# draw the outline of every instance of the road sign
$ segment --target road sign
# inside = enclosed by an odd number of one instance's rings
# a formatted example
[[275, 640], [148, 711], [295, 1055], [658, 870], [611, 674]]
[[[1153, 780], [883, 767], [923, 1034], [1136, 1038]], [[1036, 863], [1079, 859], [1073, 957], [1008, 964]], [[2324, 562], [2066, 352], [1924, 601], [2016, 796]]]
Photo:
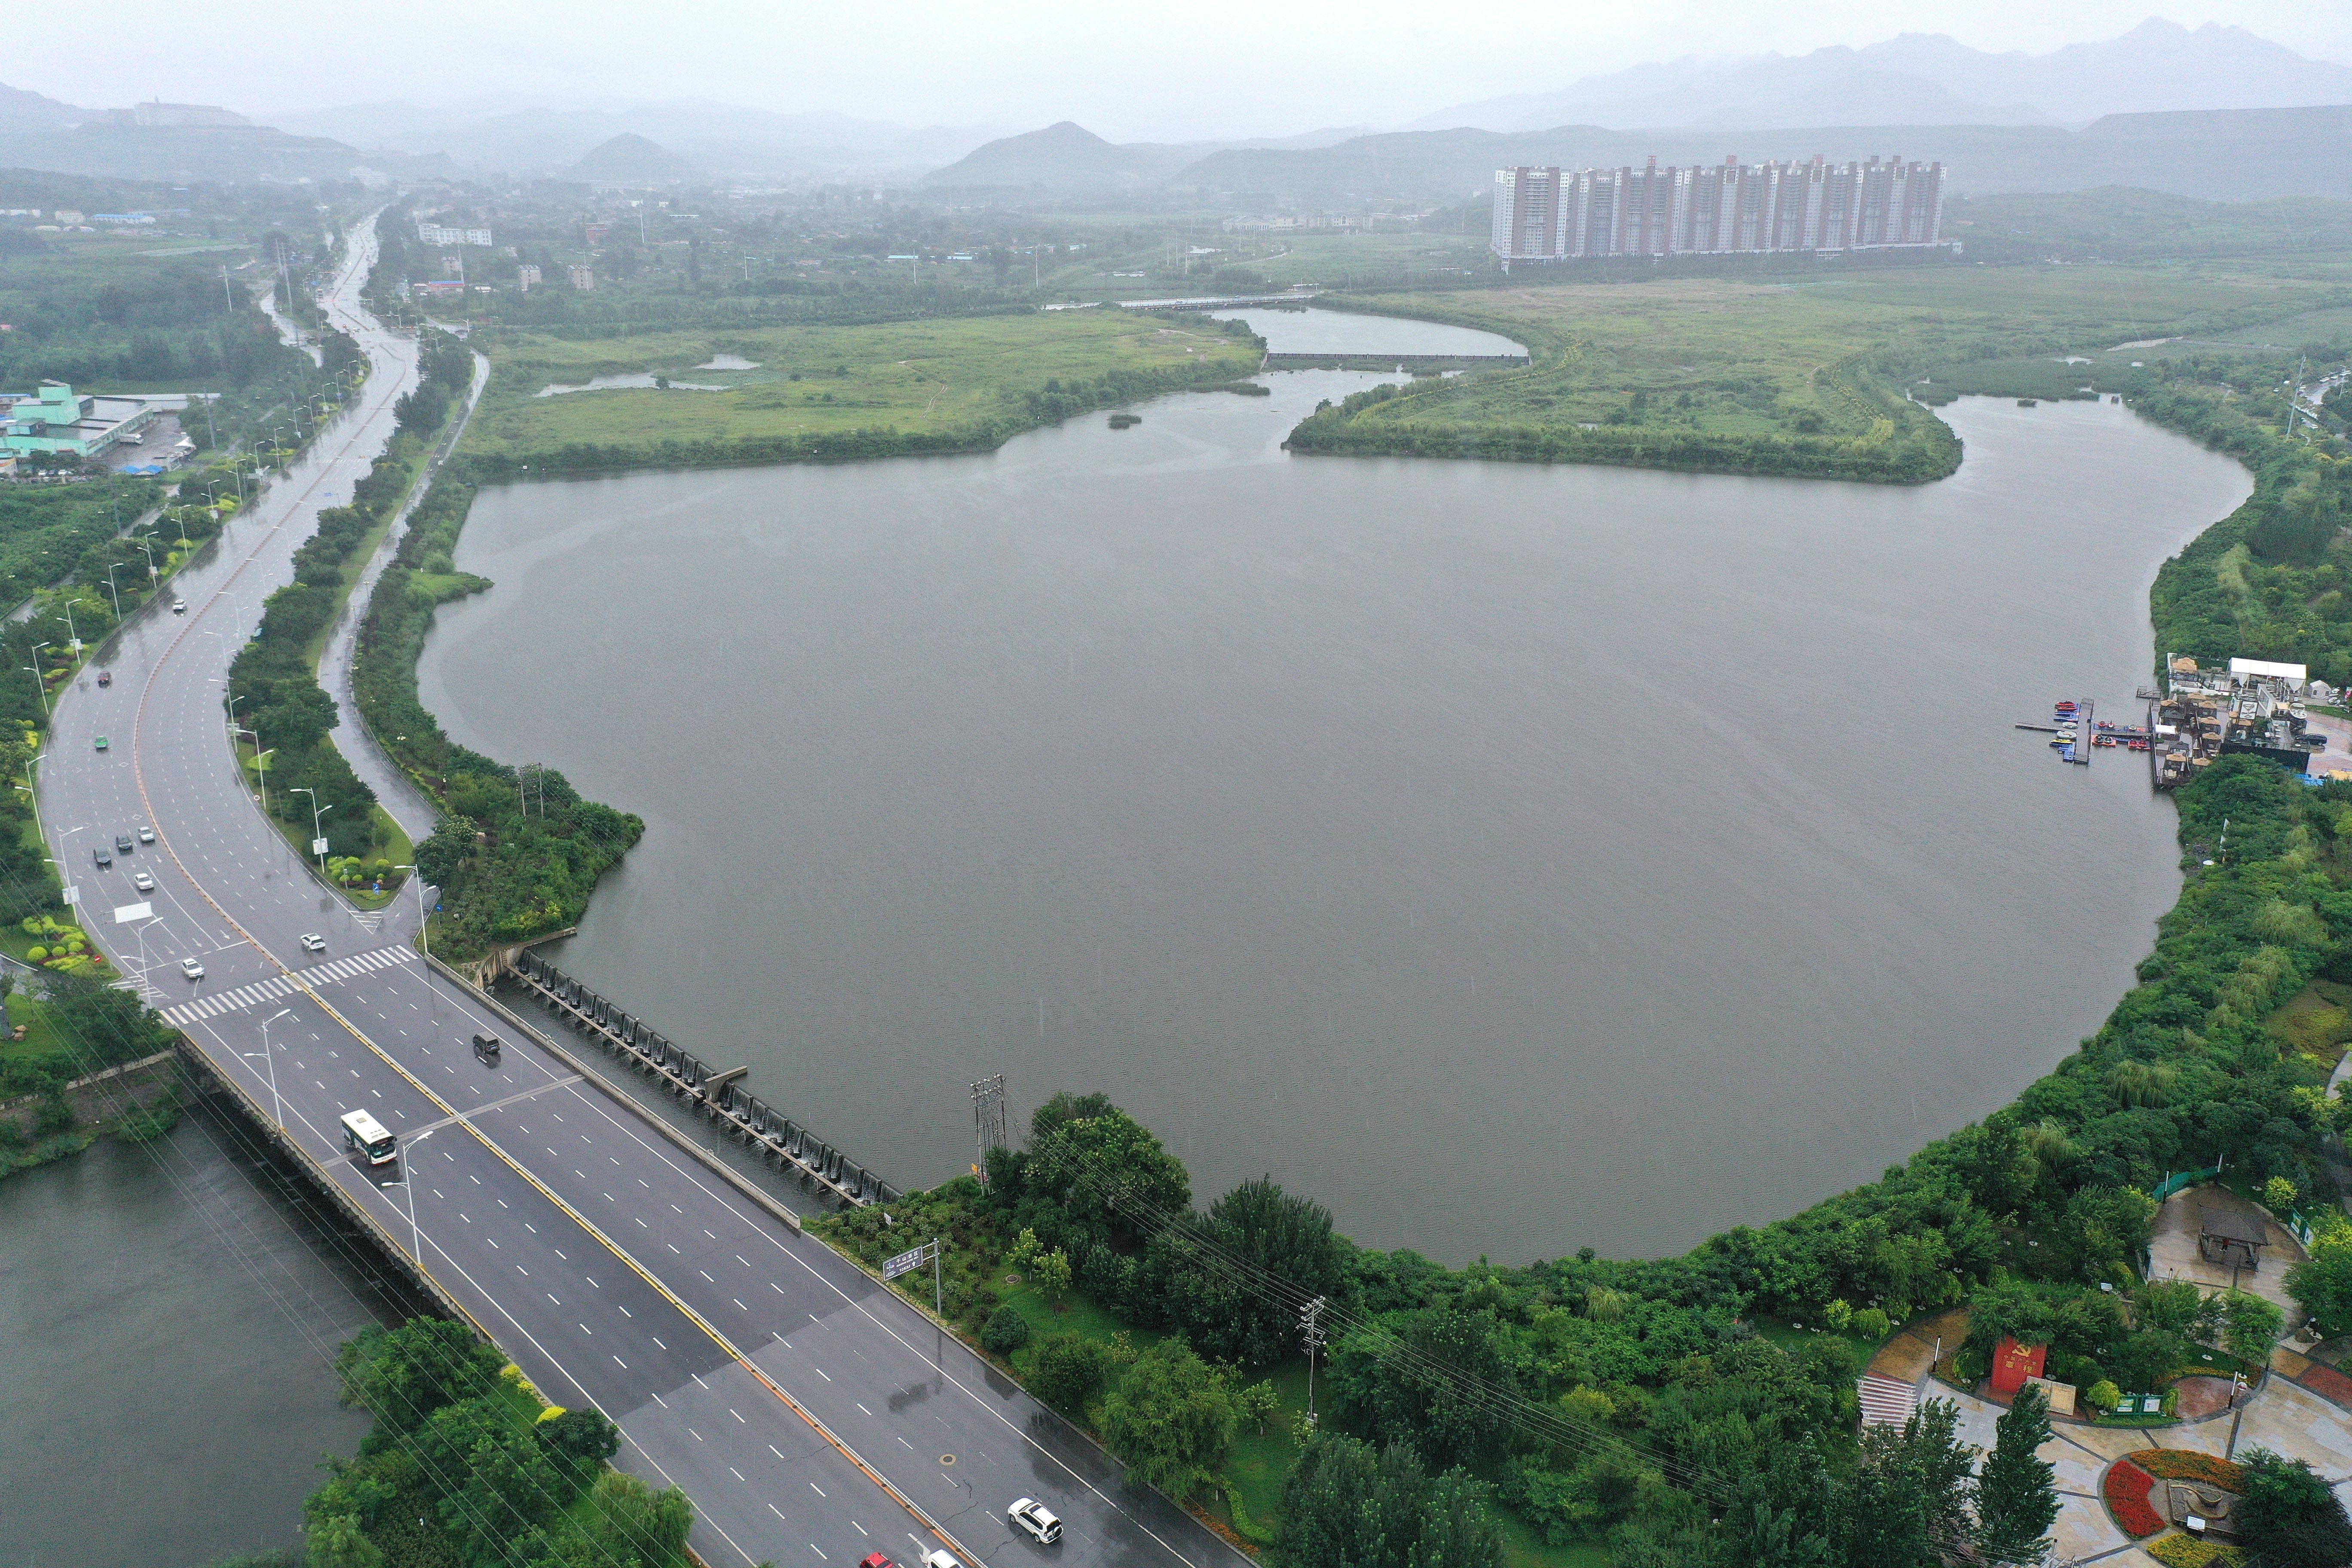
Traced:
[[310, 852], [314, 855], [323, 855], [327, 853], [329, 846], [328, 840], [322, 837], [311, 840]]
[[885, 1280], [891, 1279], [922, 1266], [929, 1260], [931, 1248], [929, 1243], [890, 1258], [882, 1266]]
[[114, 907], [112, 913], [114, 923], [122, 924], [146, 919], [152, 915], [152, 903], [144, 901]]
[[79, 890], [78, 886], [68, 885], [62, 890], [62, 901], [68, 906], [79, 904]]

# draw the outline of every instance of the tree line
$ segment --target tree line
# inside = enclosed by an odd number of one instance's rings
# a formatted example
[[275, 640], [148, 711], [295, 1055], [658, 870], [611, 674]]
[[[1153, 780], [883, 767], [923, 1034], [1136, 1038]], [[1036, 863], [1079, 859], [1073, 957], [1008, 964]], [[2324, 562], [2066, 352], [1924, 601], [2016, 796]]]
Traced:
[[[1036, 1114], [1024, 1150], [992, 1154], [985, 1193], [968, 1177], [924, 1198], [968, 1209], [977, 1231], [1032, 1237], [1086, 1297], [1129, 1326], [1171, 1336], [1159, 1362], [1192, 1357], [1223, 1379], [1230, 1409], [1252, 1373], [1297, 1354], [1302, 1304], [1321, 1298], [1330, 1332], [1322, 1430], [1309, 1441], [1279, 1529], [1300, 1531], [1284, 1563], [1311, 1563], [1367, 1487], [1425, 1498], [1433, 1539], [1461, 1540], [1454, 1519], [1502, 1508], [1560, 1543], [1605, 1538], [1620, 1564], [1927, 1564], [2019, 1537], [2034, 1510], [1991, 1500], [1944, 1415], [1856, 1435], [1857, 1345], [1926, 1310], [1968, 1303], [1979, 1328], [1961, 1348], [1965, 1376], [2000, 1331], [2050, 1345], [2061, 1374], [2146, 1390], [2184, 1371], [2261, 1365], [2279, 1325], [2273, 1308], [2245, 1296], [2210, 1304], [2138, 1277], [2157, 1205], [2146, 1196], [2169, 1174], [2226, 1163], [2284, 1216], [2325, 1215], [2333, 1200], [2320, 1150], [2346, 1110], [2325, 1089], [2330, 1064], [2265, 1026], [2268, 1015], [2315, 976], [2352, 978], [2352, 784], [2309, 789], [2259, 758], [2227, 757], [2178, 795], [2188, 883], [2132, 989], [2097, 1032], [2007, 1108], [1929, 1146], [1883, 1177], [1766, 1226], [1734, 1228], [1675, 1258], [1609, 1261], [1588, 1252], [1524, 1267], [1444, 1267], [1411, 1252], [1362, 1249], [1338, 1234], [1322, 1207], [1261, 1180], [1195, 1210], [1182, 1163], [1108, 1099], [1058, 1095]], [[1036, 1342], [1025, 1350], [1031, 1387], [1158, 1475], [1213, 1476], [1230, 1423], [1178, 1419], [1187, 1402], [1160, 1399], [1154, 1426], [1177, 1450], [1161, 1460], [1110, 1402], [1135, 1367], [1110, 1346]], [[890, 1241], [862, 1214], [823, 1223], [860, 1255]], [[1759, 1316], [1831, 1328], [1788, 1350], [1756, 1331]], [[1147, 1390], [1184, 1380], [1160, 1365]]]

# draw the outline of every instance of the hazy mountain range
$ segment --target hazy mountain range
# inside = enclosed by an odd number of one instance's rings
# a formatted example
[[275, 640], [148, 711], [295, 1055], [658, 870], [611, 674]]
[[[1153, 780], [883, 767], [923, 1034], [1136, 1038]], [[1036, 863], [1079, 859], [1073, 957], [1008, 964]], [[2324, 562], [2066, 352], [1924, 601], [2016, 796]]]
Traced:
[[1557, 91], [1493, 99], [1444, 109], [1412, 121], [1407, 130], [1475, 128], [1513, 133], [1575, 124], [1622, 129], [1696, 126], [1737, 129], [1824, 125], [2087, 123], [2105, 115], [2133, 112], [2309, 106], [2352, 102], [2352, 68], [2314, 60], [2239, 28], [2208, 24], [2194, 30], [2153, 18], [2113, 40], [2071, 46], [2042, 55], [1979, 52], [1942, 35], [1906, 35], [1862, 48], [1830, 47], [1799, 57], [1770, 55], [1737, 60], [1681, 59], [1584, 79]]
[[[1111, 193], [1160, 187], [1322, 200], [1460, 199], [1466, 171], [1503, 162], [1614, 163], [1653, 151], [1669, 158], [1801, 156], [1850, 150], [1946, 157], [1966, 189], [2052, 189], [2124, 182], [2203, 195], [2232, 159], [2261, 184], [2316, 193], [2352, 180], [2352, 145], [2333, 119], [2263, 119], [2259, 111], [2352, 103], [2352, 68], [2314, 60], [2233, 26], [2185, 27], [2154, 18], [2119, 37], [2036, 55], [1977, 51], [1942, 35], [1906, 35], [1866, 47], [1726, 60], [1683, 59], [1588, 78], [1556, 91], [1488, 100], [1426, 114], [1402, 130], [1327, 129], [1291, 137], [1116, 144], [1067, 120], [1013, 135], [992, 127], [902, 127], [834, 114], [793, 114], [695, 100], [617, 105], [497, 97], [434, 107], [387, 101], [255, 116], [258, 123], [227, 129], [139, 125], [23, 89], [0, 86], [0, 162], [32, 168], [145, 178], [342, 177], [360, 163], [400, 176], [502, 174], [633, 184], [761, 178], [982, 192]], [[2178, 154], [2199, 165], [2175, 171], [2162, 160]]]

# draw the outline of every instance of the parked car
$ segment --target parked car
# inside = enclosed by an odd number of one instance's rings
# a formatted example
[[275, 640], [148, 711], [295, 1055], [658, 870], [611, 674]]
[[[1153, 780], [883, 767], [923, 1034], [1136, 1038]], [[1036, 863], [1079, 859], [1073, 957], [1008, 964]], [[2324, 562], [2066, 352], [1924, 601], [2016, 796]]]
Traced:
[[1013, 1503], [1007, 1510], [1010, 1521], [1017, 1528], [1029, 1534], [1040, 1543], [1049, 1545], [1058, 1542], [1062, 1533], [1062, 1521], [1042, 1503], [1033, 1499], [1024, 1498]]
[[201, 980], [205, 975], [204, 965], [196, 959], [192, 957], [182, 960], [179, 967], [184, 977], [190, 980]]
[[94, 847], [93, 854], [96, 866], [101, 868], [110, 868], [112, 864], [112, 854], [107, 847], [101, 845]]
[[175, 615], [184, 615], [186, 610], [186, 605], [184, 598], [174, 597], [171, 606], [172, 613]]
[[140, 844], [152, 844], [155, 840], [155, 836], [152, 827], [142, 824], [135, 832]]
[[155, 890], [156, 884], [152, 877], [142, 869], [134, 873], [133, 881], [135, 889], [142, 893], [151, 893]]
[[321, 952], [325, 950], [326, 942], [323, 935], [313, 933], [304, 933], [299, 938], [299, 943], [304, 952]]

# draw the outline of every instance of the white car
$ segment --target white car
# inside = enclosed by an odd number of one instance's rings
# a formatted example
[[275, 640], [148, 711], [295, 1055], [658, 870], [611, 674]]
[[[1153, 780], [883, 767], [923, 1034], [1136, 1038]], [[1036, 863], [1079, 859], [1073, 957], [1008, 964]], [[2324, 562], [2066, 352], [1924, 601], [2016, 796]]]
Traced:
[[185, 614], [186, 606], [184, 599], [175, 597], [172, 604], [171, 609], [173, 614], [177, 615]]
[[1042, 1503], [1027, 1497], [1015, 1501], [1008, 1508], [1008, 1518], [1014, 1526], [1032, 1536], [1041, 1544], [1050, 1545], [1059, 1541], [1062, 1533], [1062, 1521]]
[[151, 826], [141, 825], [137, 830], [137, 837], [140, 843], [144, 844], [151, 844], [155, 842], [155, 835]]
[[200, 980], [205, 977], [205, 972], [203, 965], [197, 959], [192, 957], [182, 960], [179, 967], [184, 977], [192, 981]]
[[312, 933], [304, 933], [299, 938], [301, 948], [306, 952], [320, 952], [325, 951], [326, 942], [322, 935]]
[[142, 870], [134, 873], [133, 881], [135, 889], [142, 893], [150, 893], [155, 890], [156, 885], [152, 876]]
[[925, 1552], [920, 1561], [921, 1568], [964, 1568], [960, 1560], [943, 1549], [934, 1549]]

